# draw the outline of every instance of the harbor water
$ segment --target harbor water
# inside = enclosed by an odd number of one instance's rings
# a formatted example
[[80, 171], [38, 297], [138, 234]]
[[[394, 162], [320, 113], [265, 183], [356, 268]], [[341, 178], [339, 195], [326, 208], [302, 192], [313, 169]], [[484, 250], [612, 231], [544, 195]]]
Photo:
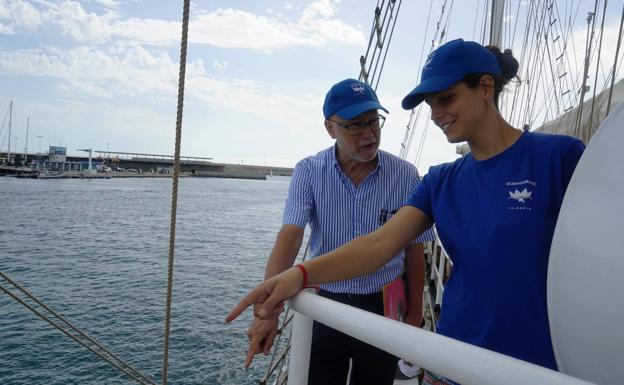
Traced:
[[[171, 195], [171, 179], [51, 180], [21, 180], [0, 177], [0, 270], [38, 296], [51, 307], [142, 372], [160, 382], [161, 378]], [[233, 304], [262, 277], [265, 262], [281, 222], [281, 215], [288, 188], [288, 183], [251, 180], [184, 178], [180, 182], [170, 353], [169, 384], [253, 384], [264, 375], [269, 358], [258, 355], [251, 369], [242, 369], [247, 346], [245, 333], [251, 316], [249, 312], [229, 326], [222, 321]], [[73, 341], [0, 292], [0, 383], [4, 385], [34, 384], [130, 384], [134, 381]]]

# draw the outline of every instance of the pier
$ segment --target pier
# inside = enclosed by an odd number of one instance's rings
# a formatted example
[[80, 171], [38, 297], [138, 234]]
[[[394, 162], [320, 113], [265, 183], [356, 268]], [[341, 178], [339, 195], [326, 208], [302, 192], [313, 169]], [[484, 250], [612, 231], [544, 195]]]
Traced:
[[[41, 173], [62, 173], [74, 178], [81, 177], [170, 177], [173, 172], [173, 155], [92, 150], [92, 170], [88, 170], [89, 156], [66, 155], [57, 147], [52, 148], [46, 153], [11, 153], [11, 162], [8, 161], [6, 152], [0, 152], [0, 165], [26, 166]], [[280, 176], [291, 176], [293, 169], [282, 167], [219, 163], [213, 162], [211, 157], [181, 156], [180, 161], [180, 171], [182, 176], [247, 179], [265, 179], [267, 175]]]

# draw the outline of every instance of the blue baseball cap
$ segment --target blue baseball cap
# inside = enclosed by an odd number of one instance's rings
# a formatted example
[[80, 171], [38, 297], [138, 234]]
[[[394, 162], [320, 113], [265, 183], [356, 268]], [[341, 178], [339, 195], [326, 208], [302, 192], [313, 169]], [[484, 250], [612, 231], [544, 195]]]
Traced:
[[379, 109], [388, 112], [379, 102], [374, 90], [366, 83], [353, 79], [346, 79], [335, 84], [328, 92], [325, 98], [323, 108], [323, 112], [325, 119], [329, 119], [334, 114], [345, 120], [350, 120], [365, 112], [375, 109]]
[[490, 51], [478, 43], [461, 39], [457, 39], [448, 42], [434, 50], [428, 57], [422, 71], [420, 84], [403, 99], [402, 106], [406, 110], [414, 108], [424, 100], [424, 94], [439, 92], [445, 90], [464, 78], [467, 74], [482, 73], [501, 75], [501, 68], [495, 55]]

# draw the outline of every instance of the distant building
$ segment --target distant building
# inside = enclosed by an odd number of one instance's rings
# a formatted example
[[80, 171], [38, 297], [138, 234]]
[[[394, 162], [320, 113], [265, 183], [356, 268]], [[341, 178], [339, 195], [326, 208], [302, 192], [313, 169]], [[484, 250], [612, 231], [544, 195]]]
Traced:
[[51, 162], [65, 162], [66, 160], [66, 147], [50, 146], [49, 147], [49, 155], [48, 160]]

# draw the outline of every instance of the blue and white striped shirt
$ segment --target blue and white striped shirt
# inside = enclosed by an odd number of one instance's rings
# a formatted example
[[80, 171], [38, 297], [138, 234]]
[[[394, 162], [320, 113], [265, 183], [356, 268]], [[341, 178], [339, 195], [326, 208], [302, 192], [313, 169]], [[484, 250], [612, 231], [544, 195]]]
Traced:
[[[375, 231], [403, 206], [419, 180], [418, 172], [415, 166], [391, 154], [380, 150], [378, 154], [378, 164], [375, 170], [357, 187], [342, 170], [336, 158], [335, 145], [297, 163], [292, 176], [282, 222], [304, 228], [309, 222], [311, 229], [310, 249], [312, 258], [330, 252], [357, 237]], [[404, 271], [403, 250], [387, 264], [380, 269], [368, 275], [344, 281], [322, 285], [322, 289], [336, 293], [367, 294], [380, 292], [384, 286], [400, 275]], [[434, 239], [431, 230], [426, 230], [414, 243], [429, 241]]]

